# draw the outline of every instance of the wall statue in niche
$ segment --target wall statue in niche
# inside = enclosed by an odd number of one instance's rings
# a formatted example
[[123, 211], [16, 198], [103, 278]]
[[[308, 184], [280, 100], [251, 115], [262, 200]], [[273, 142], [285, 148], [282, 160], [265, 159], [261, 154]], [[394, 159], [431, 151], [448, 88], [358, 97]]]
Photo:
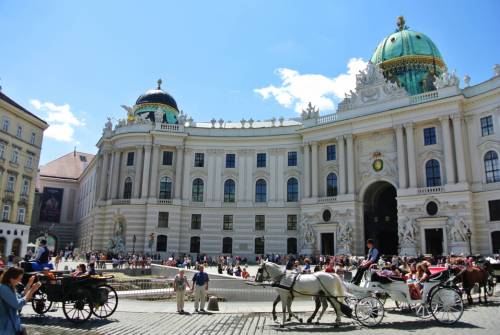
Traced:
[[126, 220], [123, 215], [118, 213], [114, 218], [114, 231], [113, 236], [109, 239], [107, 248], [108, 252], [115, 253], [115, 254], [122, 253], [126, 252], [125, 245], [125, 232]]
[[341, 221], [338, 223], [337, 234], [337, 254], [351, 254], [351, 248], [353, 237], [353, 231], [351, 223], [345, 221]]

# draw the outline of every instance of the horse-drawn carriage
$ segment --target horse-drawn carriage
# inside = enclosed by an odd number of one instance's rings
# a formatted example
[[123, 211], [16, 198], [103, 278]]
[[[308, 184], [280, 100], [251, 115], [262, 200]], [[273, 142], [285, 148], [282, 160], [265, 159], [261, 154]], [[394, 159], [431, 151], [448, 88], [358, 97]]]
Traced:
[[114, 276], [86, 275], [75, 277], [59, 272], [51, 272], [50, 276], [46, 275], [42, 272], [34, 271], [29, 263], [20, 264], [25, 270], [22, 282], [25, 286], [28, 282], [30, 277], [35, 275], [37, 279], [42, 284], [38, 291], [34, 294], [31, 302], [33, 310], [37, 313], [41, 315], [45, 314], [50, 311], [54, 303], [62, 303], [63, 312], [66, 318], [70, 321], [76, 323], [84, 322], [90, 318], [92, 314], [99, 318], [106, 318], [112, 315], [116, 310], [118, 303], [118, 296], [114, 288], [108, 284], [108, 280]]
[[454, 283], [454, 277], [450, 269], [445, 270], [432, 275], [428, 282], [423, 283], [423, 288], [421, 296], [415, 299], [411, 294], [409, 285], [400, 278], [379, 276], [375, 271], [369, 270], [364, 275], [364, 281], [361, 286], [343, 282], [338, 276], [321, 272], [310, 274], [295, 274], [283, 272], [281, 268], [276, 264], [265, 262], [261, 267], [256, 277], [256, 282], [271, 281], [271, 286], [276, 288], [283, 306], [283, 317], [281, 325], [283, 328], [287, 308], [289, 313], [289, 319], [293, 316], [291, 309], [292, 302], [295, 296], [313, 296], [316, 301], [316, 311], [307, 321], [311, 323], [321, 304], [323, 308], [318, 320], [320, 320], [329, 301], [335, 310], [337, 315], [335, 326], [339, 326], [341, 313], [358, 321], [363, 325], [370, 327], [378, 325], [383, 319], [385, 315], [384, 303], [387, 298], [394, 300], [399, 307], [413, 308], [419, 316], [425, 318], [433, 316], [440, 323], [449, 325], [455, 323], [461, 318], [464, 308], [461, 293]]

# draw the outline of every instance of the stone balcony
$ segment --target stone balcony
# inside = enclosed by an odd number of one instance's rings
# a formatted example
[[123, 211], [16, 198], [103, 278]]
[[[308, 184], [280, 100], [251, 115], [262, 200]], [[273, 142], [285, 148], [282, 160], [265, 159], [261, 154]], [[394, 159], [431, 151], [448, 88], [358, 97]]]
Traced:
[[337, 202], [337, 196], [327, 196], [325, 197], [319, 197], [318, 199], [318, 203], [322, 204], [326, 203], [330, 203]]
[[422, 187], [417, 189], [417, 193], [420, 194], [427, 194], [440, 193], [445, 192], [445, 190], [444, 186], [435, 186], [431, 187]]

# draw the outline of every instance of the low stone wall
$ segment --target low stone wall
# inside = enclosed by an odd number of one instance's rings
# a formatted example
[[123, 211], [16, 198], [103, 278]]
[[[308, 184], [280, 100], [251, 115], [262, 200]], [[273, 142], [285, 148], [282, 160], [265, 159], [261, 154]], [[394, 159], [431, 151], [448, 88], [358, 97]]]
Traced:
[[[248, 285], [246, 280], [240, 278], [227, 275], [209, 274], [210, 281], [209, 286], [209, 295], [215, 295], [223, 298], [229, 301], [274, 301], [276, 294], [273, 288], [269, 287], [256, 286]], [[171, 279], [178, 273], [179, 269], [174, 267], [152, 264], [151, 269], [152, 275], [164, 277]], [[185, 274], [190, 282], [196, 271], [185, 269]]]

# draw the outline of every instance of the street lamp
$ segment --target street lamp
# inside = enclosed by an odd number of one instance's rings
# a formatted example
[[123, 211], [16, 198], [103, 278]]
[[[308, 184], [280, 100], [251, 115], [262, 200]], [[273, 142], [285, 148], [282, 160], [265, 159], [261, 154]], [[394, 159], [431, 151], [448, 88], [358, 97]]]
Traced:
[[472, 253], [471, 240], [472, 233], [470, 229], [471, 228], [467, 228], [466, 234], [468, 239], [469, 248], [469, 252], [472, 257]]
[[134, 256], [135, 252], [136, 237], [136, 236], [134, 233], [133, 238], [133, 248], [132, 253]]

